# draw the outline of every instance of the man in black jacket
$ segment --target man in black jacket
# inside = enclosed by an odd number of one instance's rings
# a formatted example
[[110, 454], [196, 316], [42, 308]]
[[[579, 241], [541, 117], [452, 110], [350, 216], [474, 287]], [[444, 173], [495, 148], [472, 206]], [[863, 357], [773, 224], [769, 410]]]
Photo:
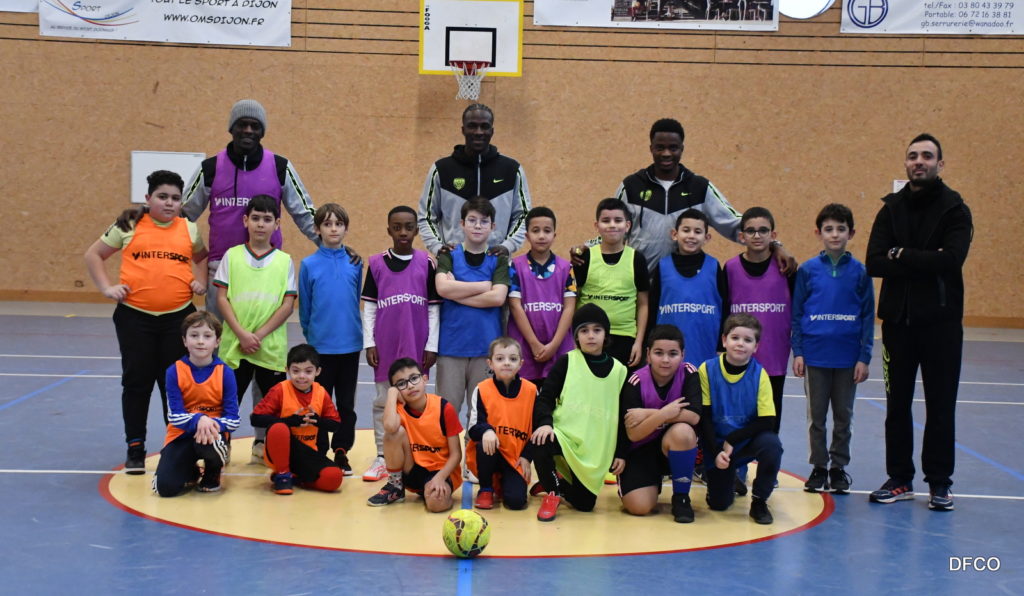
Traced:
[[912, 480], [914, 476], [912, 403], [917, 370], [920, 365], [925, 397], [926, 419], [922, 452], [922, 468], [930, 490], [929, 509], [951, 512], [954, 503], [949, 489], [954, 467], [955, 409], [962, 357], [964, 288], [962, 270], [973, 236], [972, 214], [959, 194], [947, 186], [939, 176], [944, 166], [940, 142], [929, 134], [918, 135], [907, 148], [905, 163], [909, 183], [901, 191], [888, 195], [872, 226], [865, 263], [870, 276], [883, 278], [877, 313], [882, 322], [883, 364], [887, 406], [885, 427], [887, 482], [870, 496], [871, 502], [886, 503], [913, 498]]
[[489, 200], [495, 209], [494, 227], [488, 240], [489, 253], [509, 256], [520, 248], [525, 238], [525, 217], [531, 207], [531, 200], [524, 170], [516, 160], [501, 154], [490, 142], [494, 132], [494, 113], [484, 104], [471, 104], [464, 110], [462, 118], [462, 133], [465, 139], [465, 145], [456, 145], [451, 155], [439, 159], [432, 166], [426, 179], [419, 203], [418, 224], [421, 237], [427, 250], [433, 255], [464, 240], [461, 225], [461, 207], [471, 198], [481, 196]]

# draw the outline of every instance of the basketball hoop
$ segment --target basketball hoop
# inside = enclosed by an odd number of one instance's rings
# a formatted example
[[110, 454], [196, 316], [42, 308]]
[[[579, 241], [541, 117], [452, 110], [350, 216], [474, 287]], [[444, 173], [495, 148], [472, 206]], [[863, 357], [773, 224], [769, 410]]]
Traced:
[[481, 88], [481, 82], [490, 64], [489, 62], [455, 61], [451, 61], [449, 64], [457, 80], [458, 86], [458, 92], [455, 99], [464, 99], [474, 101], [479, 99]]

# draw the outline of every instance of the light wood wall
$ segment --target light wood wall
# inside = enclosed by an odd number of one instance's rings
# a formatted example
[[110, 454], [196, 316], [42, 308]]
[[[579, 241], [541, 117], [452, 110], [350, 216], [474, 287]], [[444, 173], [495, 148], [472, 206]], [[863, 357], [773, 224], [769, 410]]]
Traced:
[[[935, 134], [944, 144], [947, 183], [962, 193], [974, 212], [976, 235], [966, 268], [968, 324], [1024, 327], [1024, 317], [1014, 300], [1024, 277], [1024, 220], [1017, 205], [1023, 184], [1020, 141], [1024, 136], [1024, 42], [1020, 37], [840, 36], [838, 7], [807, 23], [783, 18], [777, 33], [540, 28], [532, 25], [532, 2], [526, 2], [524, 77], [485, 79], [481, 100], [496, 110], [494, 145], [524, 163], [535, 205], [549, 205], [560, 215], [558, 249], [591, 235], [595, 201], [611, 194], [624, 176], [649, 164], [647, 129], [658, 117], [677, 117], [687, 129], [684, 164], [713, 181], [739, 210], [759, 204], [775, 212], [781, 239], [801, 261], [817, 252], [812, 218], [825, 202], [840, 201], [854, 208], [858, 232], [850, 249], [862, 259], [871, 222], [894, 178], [903, 178], [902, 155], [908, 140], [923, 130]], [[37, 15], [0, 12], [0, 99], [5, 159], [0, 161], [5, 234], [0, 239], [5, 272], [0, 299], [98, 300], [80, 255], [128, 202], [129, 159], [131, 150], [216, 152], [228, 142], [227, 115], [235, 99], [256, 98], [268, 108], [267, 147], [292, 159], [317, 204], [335, 200], [350, 210], [353, 222], [348, 242], [364, 255], [387, 248], [384, 213], [395, 204], [415, 205], [430, 163], [460, 142], [459, 117], [465, 102], [454, 101], [454, 79], [417, 75], [417, 0], [294, 0], [291, 49], [246, 48], [39, 38]], [[299, 260], [313, 247], [285, 220], [286, 250]], [[719, 258], [734, 255], [739, 247], [718, 237], [708, 249]]]

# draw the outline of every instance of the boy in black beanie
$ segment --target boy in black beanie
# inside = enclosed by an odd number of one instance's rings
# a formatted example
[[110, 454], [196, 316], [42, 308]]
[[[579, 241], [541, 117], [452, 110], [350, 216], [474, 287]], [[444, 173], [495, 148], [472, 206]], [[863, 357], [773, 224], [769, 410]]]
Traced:
[[534, 432], [531, 439], [535, 446], [535, 464], [540, 482], [547, 494], [538, 513], [539, 521], [553, 521], [563, 497], [578, 511], [592, 511], [607, 471], [618, 475], [624, 467], [622, 456], [628, 445], [623, 420], [622, 391], [627, 379], [627, 371], [624, 365], [605, 353], [610, 327], [608, 316], [600, 307], [590, 303], [577, 310], [572, 321], [573, 335], [577, 348], [560, 358], [551, 371], [536, 402], [534, 412]]

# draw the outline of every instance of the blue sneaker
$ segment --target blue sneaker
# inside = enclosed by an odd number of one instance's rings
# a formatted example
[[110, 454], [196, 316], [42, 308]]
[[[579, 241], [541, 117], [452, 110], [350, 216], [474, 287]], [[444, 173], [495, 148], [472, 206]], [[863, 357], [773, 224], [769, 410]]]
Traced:
[[271, 476], [271, 478], [273, 485], [273, 492], [282, 495], [289, 495], [293, 494], [294, 476], [289, 471], [284, 473], [276, 473]]
[[947, 485], [943, 484], [930, 484], [930, 498], [928, 506], [930, 510], [937, 511], [951, 511], [954, 509], [953, 496]]
[[869, 497], [870, 502], [886, 504], [894, 503], [899, 500], [912, 500], [914, 496], [913, 488], [911, 483], [900, 484], [890, 478], [883, 484], [881, 488], [871, 493]]

